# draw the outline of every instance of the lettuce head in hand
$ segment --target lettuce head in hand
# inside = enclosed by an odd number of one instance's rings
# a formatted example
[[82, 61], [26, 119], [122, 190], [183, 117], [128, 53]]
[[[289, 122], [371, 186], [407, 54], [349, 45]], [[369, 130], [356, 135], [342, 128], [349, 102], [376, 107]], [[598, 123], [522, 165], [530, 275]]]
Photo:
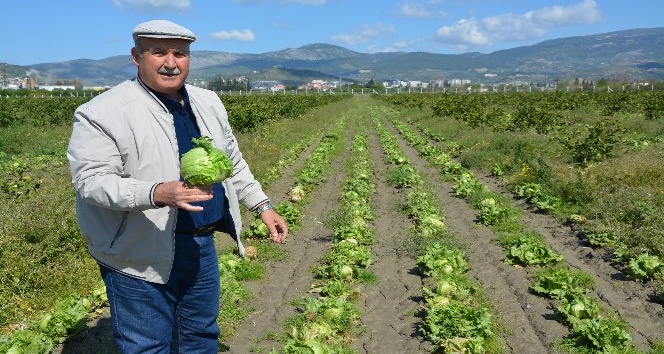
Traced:
[[214, 146], [211, 138], [207, 136], [201, 136], [203, 137], [191, 139], [195, 147], [181, 156], [181, 176], [189, 183], [195, 185], [209, 185], [223, 181], [232, 174], [233, 165], [230, 159], [225, 153]]

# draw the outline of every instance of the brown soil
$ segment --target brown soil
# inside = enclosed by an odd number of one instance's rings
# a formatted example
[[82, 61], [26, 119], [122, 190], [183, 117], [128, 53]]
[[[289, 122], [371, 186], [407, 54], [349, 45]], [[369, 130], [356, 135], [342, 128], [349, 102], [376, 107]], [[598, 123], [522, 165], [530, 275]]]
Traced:
[[[430, 353], [435, 349], [416, 332], [419, 320], [417, 315], [421, 297], [422, 276], [417, 271], [415, 260], [405, 249], [410, 236], [410, 221], [399, 211], [407, 193], [388, 186], [386, 179], [390, 166], [385, 165], [379, 140], [373, 125], [369, 123], [369, 141], [374, 167], [376, 190], [372, 203], [375, 212], [374, 261], [370, 269], [377, 277], [377, 283], [362, 286], [359, 304], [364, 330], [351, 345], [356, 352], [377, 354]], [[531, 294], [528, 290], [535, 269], [508, 266], [503, 263], [504, 253], [493, 230], [475, 223], [476, 212], [465, 201], [454, 196], [449, 183], [441, 181], [440, 174], [399, 138], [402, 148], [412, 163], [433, 185], [448, 228], [468, 254], [471, 269], [470, 274], [480, 285], [495, 309], [496, 319], [507, 329], [501, 334], [508, 352], [518, 354], [556, 353], [555, 342], [568, 334], [567, 328], [553, 319], [554, 307], [550, 300]], [[273, 348], [280, 350], [280, 343], [272, 338], [285, 333], [284, 320], [296, 312], [291, 302], [305, 295], [314, 281], [311, 269], [330, 247], [332, 238], [327, 222], [337, 206], [341, 183], [345, 180], [343, 156], [347, 154], [351, 135], [349, 131], [345, 151], [333, 163], [333, 170], [312, 196], [303, 213], [303, 228], [290, 235], [288, 242], [280, 246], [290, 254], [287, 259], [268, 265], [265, 280], [247, 283], [256, 297], [248, 305], [256, 309], [236, 330], [234, 335], [224, 341], [226, 352], [243, 354], [255, 352], [267, 353]], [[563, 254], [568, 264], [592, 274], [597, 283], [595, 293], [604, 305], [615, 309], [630, 325], [635, 344], [641, 349], [647, 349], [650, 342], [664, 340], [664, 312], [661, 305], [651, 301], [651, 292], [644, 285], [624, 279], [619, 271], [606, 260], [606, 255], [582, 245], [569, 229], [549, 216], [526, 211], [521, 219], [527, 229], [541, 233], [554, 250]], [[89, 324], [87, 335], [68, 341], [53, 353], [115, 353], [108, 314]], [[276, 201], [284, 197], [292, 183], [293, 175], [311, 148], [271, 187], [269, 191]], [[495, 192], [507, 193], [498, 180], [484, 176], [478, 177]]]

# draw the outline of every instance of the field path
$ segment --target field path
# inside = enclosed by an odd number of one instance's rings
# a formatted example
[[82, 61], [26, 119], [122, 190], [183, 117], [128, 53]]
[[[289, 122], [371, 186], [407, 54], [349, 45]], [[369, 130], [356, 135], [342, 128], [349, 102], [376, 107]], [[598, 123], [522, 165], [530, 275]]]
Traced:
[[377, 283], [364, 286], [362, 290], [363, 296], [359, 305], [362, 316], [362, 322], [366, 327], [362, 336], [353, 343], [353, 348], [359, 353], [375, 354], [386, 353], [425, 353], [433, 351], [431, 344], [422, 341], [422, 337], [417, 334], [417, 325], [420, 319], [414, 315], [418, 312], [418, 302], [421, 298], [422, 281], [415, 261], [406, 250], [412, 224], [398, 212], [405, 195], [387, 184], [387, 169], [383, 162], [383, 154], [379, 139], [374, 129], [369, 129], [368, 143], [375, 176], [376, 192], [372, 199], [373, 210], [375, 215], [372, 251], [374, 261], [370, 269], [378, 278]]
[[[301, 217], [303, 228], [294, 232], [283, 247], [288, 253], [287, 259], [269, 265], [263, 281], [247, 283], [256, 297], [251, 304], [255, 310], [244, 323], [237, 328], [236, 334], [225, 341], [229, 353], [249, 353], [264, 348], [268, 351], [272, 348], [280, 349], [280, 343], [274, 340], [271, 335], [281, 335], [286, 330], [284, 326], [286, 318], [296, 313], [295, 307], [291, 303], [305, 295], [314, 281], [311, 269], [329, 249], [332, 243], [333, 235], [326, 223], [338, 205], [337, 198], [340, 192], [341, 184], [347, 177], [342, 173], [343, 157], [346, 152], [331, 161], [332, 169], [325, 181], [308, 197], [310, 201], [305, 207]], [[292, 177], [289, 173], [272, 188], [276, 201], [279, 196], [285, 197], [292, 184]], [[345, 137], [344, 150], [349, 148], [348, 137]], [[291, 171], [298, 171], [297, 164]], [[304, 157], [309, 156], [305, 152]]]

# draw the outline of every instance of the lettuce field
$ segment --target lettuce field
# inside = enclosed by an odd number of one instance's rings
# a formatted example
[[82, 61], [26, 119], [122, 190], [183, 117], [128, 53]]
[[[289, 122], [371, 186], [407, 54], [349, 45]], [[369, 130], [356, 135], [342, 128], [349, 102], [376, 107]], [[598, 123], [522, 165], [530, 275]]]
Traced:
[[[240, 260], [228, 235], [216, 234], [222, 283], [219, 352], [248, 353], [664, 353], [664, 163], [664, 93], [625, 90], [621, 92], [583, 92], [452, 94], [222, 96], [245, 158], [292, 229], [287, 242], [278, 245], [268, 242], [265, 228], [249, 213], [245, 213], [243, 237], [251, 252]], [[23, 98], [0, 98], [0, 197], [0, 353], [116, 353], [102, 282], [78, 232], [65, 152], [73, 111], [85, 98]]]

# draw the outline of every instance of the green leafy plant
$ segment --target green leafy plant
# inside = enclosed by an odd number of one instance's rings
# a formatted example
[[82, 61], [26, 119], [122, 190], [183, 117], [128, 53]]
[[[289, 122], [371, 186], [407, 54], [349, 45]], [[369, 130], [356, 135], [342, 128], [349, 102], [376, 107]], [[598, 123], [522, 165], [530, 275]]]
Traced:
[[295, 316], [288, 321], [297, 333], [302, 333], [301, 339], [310, 340], [316, 340], [328, 344], [343, 342], [343, 338], [350, 334], [354, 326], [359, 319], [359, 311], [354, 303], [350, 301], [344, 296], [337, 297], [315, 298], [309, 295], [305, 295], [302, 299], [295, 300], [294, 305], [299, 309], [299, 314]]
[[605, 247], [616, 247], [618, 242], [617, 236], [614, 232], [608, 231], [591, 230], [583, 231], [583, 235], [588, 241], [592, 246]]
[[487, 198], [482, 200], [479, 205], [480, 209], [477, 215], [478, 223], [485, 225], [496, 225], [502, 222], [511, 220], [513, 216], [509, 209], [498, 204], [495, 199], [491, 198]]
[[572, 270], [564, 268], [549, 268], [539, 273], [530, 288], [534, 292], [541, 295], [556, 299], [562, 299], [569, 295], [582, 295], [589, 291], [594, 283], [591, 276], [586, 273], [576, 270]]
[[233, 165], [229, 158], [225, 153], [214, 146], [211, 138], [207, 136], [203, 136], [200, 138], [192, 138], [194, 148], [182, 155], [181, 162], [181, 173], [183, 178], [188, 182], [194, 185], [212, 185], [210, 184], [221, 182], [231, 175], [233, 171]]
[[455, 274], [464, 274], [468, 269], [468, 265], [462, 252], [458, 249], [449, 248], [443, 245], [437, 243], [428, 247], [423, 255], [417, 258], [417, 265], [423, 270], [424, 274], [431, 276], [442, 275], [449, 276]]
[[[435, 344], [442, 347], [448, 346], [453, 347], [451, 340], [458, 338], [465, 338], [475, 342], [473, 346], [463, 346], [464, 348], [474, 350], [468, 353], [476, 354], [480, 354], [484, 353], [484, 348], [481, 344], [487, 338], [493, 335], [492, 328], [492, 317], [490, 313], [486, 308], [480, 307], [472, 307], [459, 302], [451, 302], [448, 306], [442, 307], [436, 307], [428, 309], [424, 320], [419, 330], [424, 336]], [[457, 339], [457, 345], [461, 341]]]
[[409, 188], [423, 184], [423, 179], [419, 172], [412, 167], [408, 165], [400, 165], [389, 174], [387, 181], [398, 188]]
[[47, 314], [40, 319], [38, 323], [38, 330], [58, 342], [63, 342], [69, 336], [80, 332], [86, 328], [86, 323], [88, 314], [92, 308], [92, 303], [89, 299], [75, 295], [71, 296], [58, 302], [54, 311]]
[[349, 280], [357, 278], [368, 268], [372, 261], [371, 251], [368, 247], [358, 244], [356, 240], [345, 239], [334, 244], [330, 252], [322, 261], [323, 265], [318, 268], [317, 273], [320, 277], [338, 280], [342, 279]]
[[628, 265], [627, 270], [627, 274], [636, 279], [640, 280], [644, 280], [652, 278], [664, 270], [664, 264], [658, 257], [654, 255], [650, 255], [646, 253], [638, 255], [630, 259]]
[[560, 199], [552, 196], [546, 192], [540, 184], [536, 183], [525, 183], [517, 186], [515, 189], [515, 194], [526, 199], [536, 210], [550, 211], [556, 208], [560, 203]]
[[449, 160], [445, 162], [440, 167], [442, 175], [457, 175], [461, 173], [464, 169], [460, 162]]
[[434, 287], [430, 288], [423, 286], [422, 291], [424, 297], [429, 307], [445, 307], [452, 301], [464, 301], [473, 299], [473, 297], [477, 292], [476, 288], [467, 284], [467, 283], [461, 280], [464, 279], [453, 274], [441, 274], [443, 273], [435, 275], [437, 279]]
[[563, 146], [571, 152], [574, 162], [584, 164], [600, 161], [612, 156], [614, 150], [622, 140], [622, 135], [626, 130], [620, 123], [609, 118], [605, 118], [593, 125], [585, 127], [586, 131], [574, 130], [563, 136], [558, 136], [557, 139]]
[[13, 156], [6, 161], [4, 161], [9, 155], [0, 152], [0, 177], [2, 177], [2, 182], [0, 182], [0, 191], [2, 191], [8, 199], [28, 198], [37, 190], [38, 190], [42, 182], [30, 173], [31, 166], [29, 162], [23, 159]]
[[589, 318], [591, 319], [572, 320], [571, 336], [580, 344], [592, 348], [598, 349], [605, 353], [619, 353], [631, 345], [632, 339], [626, 329], [624, 324], [613, 320], [596, 318]]
[[497, 177], [501, 177], [505, 175], [510, 168], [507, 164], [495, 164], [491, 167], [490, 174], [492, 176]]
[[564, 320], [568, 322], [587, 319], [598, 318], [600, 314], [600, 308], [597, 301], [583, 294], [570, 294], [570, 295], [563, 297], [557, 305], [557, 310]]
[[25, 353], [36, 354], [46, 354], [50, 353], [54, 345], [53, 342], [47, 335], [31, 330], [20, 330], [15, 332], [10, 336], [0, 336], [0, 352], [11, 354], [21, 354]]
[[545, 265], [557, 263], [563, 261], [563, 256], [550, 250], [538, 235], [530, 234], [524, 234], [518, 237], [507, 240], [502, 242], [506, 250], [506, 263], [511, 264], [527, 266], [538, 265]]
[[466, 198], [475, 193], [486, 191], [488, 189], [470, 172], [463, 172], [453, 179], [455, 183], [451, 186], [455, 194], [463, 198]]

